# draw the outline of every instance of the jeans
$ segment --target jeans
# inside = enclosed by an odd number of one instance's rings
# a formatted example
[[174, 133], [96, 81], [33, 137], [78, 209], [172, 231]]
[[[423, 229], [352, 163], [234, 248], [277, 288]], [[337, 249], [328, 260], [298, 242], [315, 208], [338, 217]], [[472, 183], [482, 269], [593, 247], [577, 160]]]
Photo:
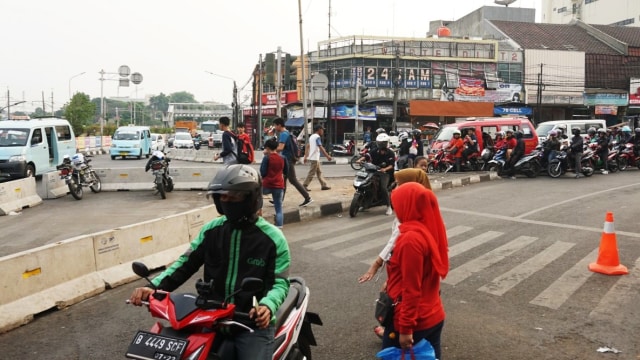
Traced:
[[270, 188], [263, 188], [263, 194], [271, 194], [272, 196], [274, 206], [275, 210], [275, 224], [278, 228], [283, 226], [283, 207], [282, 209], [283, 201], [283, 197], [284, 189]]
[[[442, 360], [441, 351], [441, 335], [444, 323], [444, 320], [438, 324], [428, 329], [413, 331], [413, 341], [416, 345], [421, 339], [425, 339], [433, 346], [435, 353], [435, 359]], [[395, 347], [400, 347], [398, 334], [394, 334], [393, 339], [389, 336], [392, 332], [396, 332], [393, 326], [386, 326], [384, 332], [382, 343], [382, 348]]]
[[388, 187], [390, 176], [388, 173], [384, 172], [379, 172], [375, 173], [379, 176], [379, 180], [380, 190], [383, 197], [384, 202], [385, 200], [385, 205], [390, 206], [390, 201]]
[[[288, 162], [288, 169], [287, 178], [289, 182], [290, 183], [296, 188], [299, 193], [303, 196], [305, 200], [310, 198], [309, 194], [299, 182], [296, 175], [295, 170], [295, 162], [292, 160], [288, 159], [287, 164]], [[285, 183], [285, 193], [286, 191], [286, 181]], [[284, 199], [284, 194], [283, 197]]]
[[582, 152], [579, 153], [573, 152], [575, 168], [574, 166], [575, 172], [576, 174], [580, 174], [582, 171], [581, 166], [581, 162]]
[[310, 167], [306, 178], [303, 184], [305, 188], [308, 187], [311, 182], [313, 178], [313, 177], [317, 175], [317, 177], [322, 187], [323, 188], [327, 187], [327, 185], [326, 181], [322, 175], [320, 164], [321, 166], [320, 161], [313, 160], [309, 160]]
[[275, 331], [273, 325], [272, 325], [265, 329], [257, 329], [252, 333], [247, 331], [241, 333], [236, 336], [232, 340], [234, 344], [233, 351], [225, 351], [222, 360], [271, 360], [275, 349], [274, 338]]

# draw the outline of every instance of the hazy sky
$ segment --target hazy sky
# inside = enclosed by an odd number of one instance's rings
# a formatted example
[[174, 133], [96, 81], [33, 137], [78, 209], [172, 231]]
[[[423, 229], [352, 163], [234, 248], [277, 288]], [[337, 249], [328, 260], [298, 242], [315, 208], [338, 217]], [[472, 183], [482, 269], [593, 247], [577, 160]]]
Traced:
[[[240, 88], [247, 83], [260, 55], [276, 51], [279, 45], [284, 52], [300, 55], [300, 44], [298, 0], [184, 0], [180, 1], [152, 0], [3, 0], [0, 24], [2, 61], [0, 67], [0, 108], [7, 105], [7, 90], [12, 102], [26, 100], [25, 104], [11, 109], [29, 111], [42, 105], [43, 91], [48, 112], [53, 98], [54, 106], [58, 108], [69, 99], [69, 92], [85, 92], [92, 98], [101, 96], [100, 70], [111, 73], [103, 83], [105, 97], [119, 97], [142, 98], [148, 94], [154, 95], [185, 91], [192, 93], [199, 102], [212, 100], [231, 104], [233, 79]], [[331, 37], [366, 35], [422, 37], [428, 32], [429, 21], [440, 19], [455, 20], [484, 5], [495, 5], [493, 0], [301, 0], [304, 52], [317, 49], [317, 42], [329, 38], [329, 4], [331, 4]], [[128, 65], [132, 72], [140, 72], [144, 79], [139, 86], [118, 87], [117, 72], [120, 65]], [[511, 7], [535, 7], [538, 22], [541, 0], [517, 0]], [[239, 95], [240, 102], [250, 92], [250, 84]], [[209, 75], [205, 71], [216, 73], [225, 77]]]

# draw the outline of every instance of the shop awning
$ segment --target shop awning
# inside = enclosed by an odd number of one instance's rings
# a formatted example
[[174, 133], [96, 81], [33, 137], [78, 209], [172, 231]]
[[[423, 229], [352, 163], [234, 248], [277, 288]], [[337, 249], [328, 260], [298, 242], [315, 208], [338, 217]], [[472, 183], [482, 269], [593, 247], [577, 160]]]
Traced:
[[451, 101], [412, 100], [409, 103], [409, 111], [411, 116], [440, 116], [463, 117], [483, 116], [488, 117], [494, 116], [494, 103], [488, 102], [473, 102]]
[[304, 123], [304, 119], [303, 117], [299, 117], [297, 118], [293, 118], [287, 119], [285, 123], [285, 127], [302, 127]]

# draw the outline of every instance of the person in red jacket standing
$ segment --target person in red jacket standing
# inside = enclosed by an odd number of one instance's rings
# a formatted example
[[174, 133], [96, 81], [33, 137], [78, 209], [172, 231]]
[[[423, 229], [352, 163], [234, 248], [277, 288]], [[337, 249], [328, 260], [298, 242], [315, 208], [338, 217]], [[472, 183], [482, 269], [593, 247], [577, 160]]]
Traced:
[[264, 143], [264, 156], [260, 168], [260, 172], [262, 179], [263, 194], [271, 194], [276, 214], [275, 223], [276, 227], [281, 229], [283, 225], [283, 196], [285, 185], [285, 178], [288, 169], [285, 158], [279, 155], [276, 151], [278, 144], [273, 138]]
[[394, 346], [407, 349], [422, 339], [429, 341], [434, 348], [436, 358], [441, 360], [441, 351], [440, 340], [445, 318], [445, 313], [440, 294], [440, 281], [445, 278], [449, 270], [448, 245], [445, 226], [441, 216], [437, 199], [432, 191], [417, 183], [410, 182], [401, 185], [393, 191], [391, 198], [400, 226], [400, 233], [387, 266], [387, 291], [391, 299], [397, 303], [394, 310], [393, 325], [385, 328], [383, 339], [383, 348]]

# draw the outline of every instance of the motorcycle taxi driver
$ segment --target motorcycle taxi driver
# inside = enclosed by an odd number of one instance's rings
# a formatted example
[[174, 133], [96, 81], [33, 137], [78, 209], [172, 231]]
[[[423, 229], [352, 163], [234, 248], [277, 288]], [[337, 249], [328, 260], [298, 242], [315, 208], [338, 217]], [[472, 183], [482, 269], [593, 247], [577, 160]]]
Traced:
[[[213, 279], [214, 286], [212, 300], [222, 301], [241, 286], [242, 279], [249, 277], [254, 277], [264, 280], [264, 289], [257, 293], [241, 292], [228, 300], [236, 305], [237, 312], [249, 313], [250, 318], [254, 319], [257, 328], [254, 332], [244, 331], [233, 337], [237, 360], [272, 359], [274, 349], [275, 321], [275, 314], [287, 296], [289, 289], [289, 277], [290, 254], [287, 242], [282, 232], [257, 214], [262, 208], [262, 185], [259, 173], [250, 166], [236, 164], [219, 171], [208, 186], [208, 195], [212, 196], [218, 212], [222, 215], [204, 225], [199, 234], [190, 244], [189, 249], [175, 262], [151, 281], [159, 290], [174, 291], [186, 281], [204, 265], [204, 281], [208, 282]], [[155, 291], [148, 287], [143, 287], [135, 289], [129, 300], [133, 304], [139, 306]], [[258, 299], [259, 306], [253, 307], [253, 295]]]
[[[386, 204], [387, 206], [386, 215], [392, 215], [392, 210], [390, 204], [388, 186], [390, 178], [393, 174], [395, 159], [395, 154], [392, 150], [388, 149], [389, 137], [386, 133], [381, 133], [376, 138], [376, 150], [366, 155], [371, 157], [371, 163], [380, 167], [377, 174], [378, 174], [380, 181], [380, 188]], [[365, 160], [365, 156], [357, 160], [361, 162]]]

